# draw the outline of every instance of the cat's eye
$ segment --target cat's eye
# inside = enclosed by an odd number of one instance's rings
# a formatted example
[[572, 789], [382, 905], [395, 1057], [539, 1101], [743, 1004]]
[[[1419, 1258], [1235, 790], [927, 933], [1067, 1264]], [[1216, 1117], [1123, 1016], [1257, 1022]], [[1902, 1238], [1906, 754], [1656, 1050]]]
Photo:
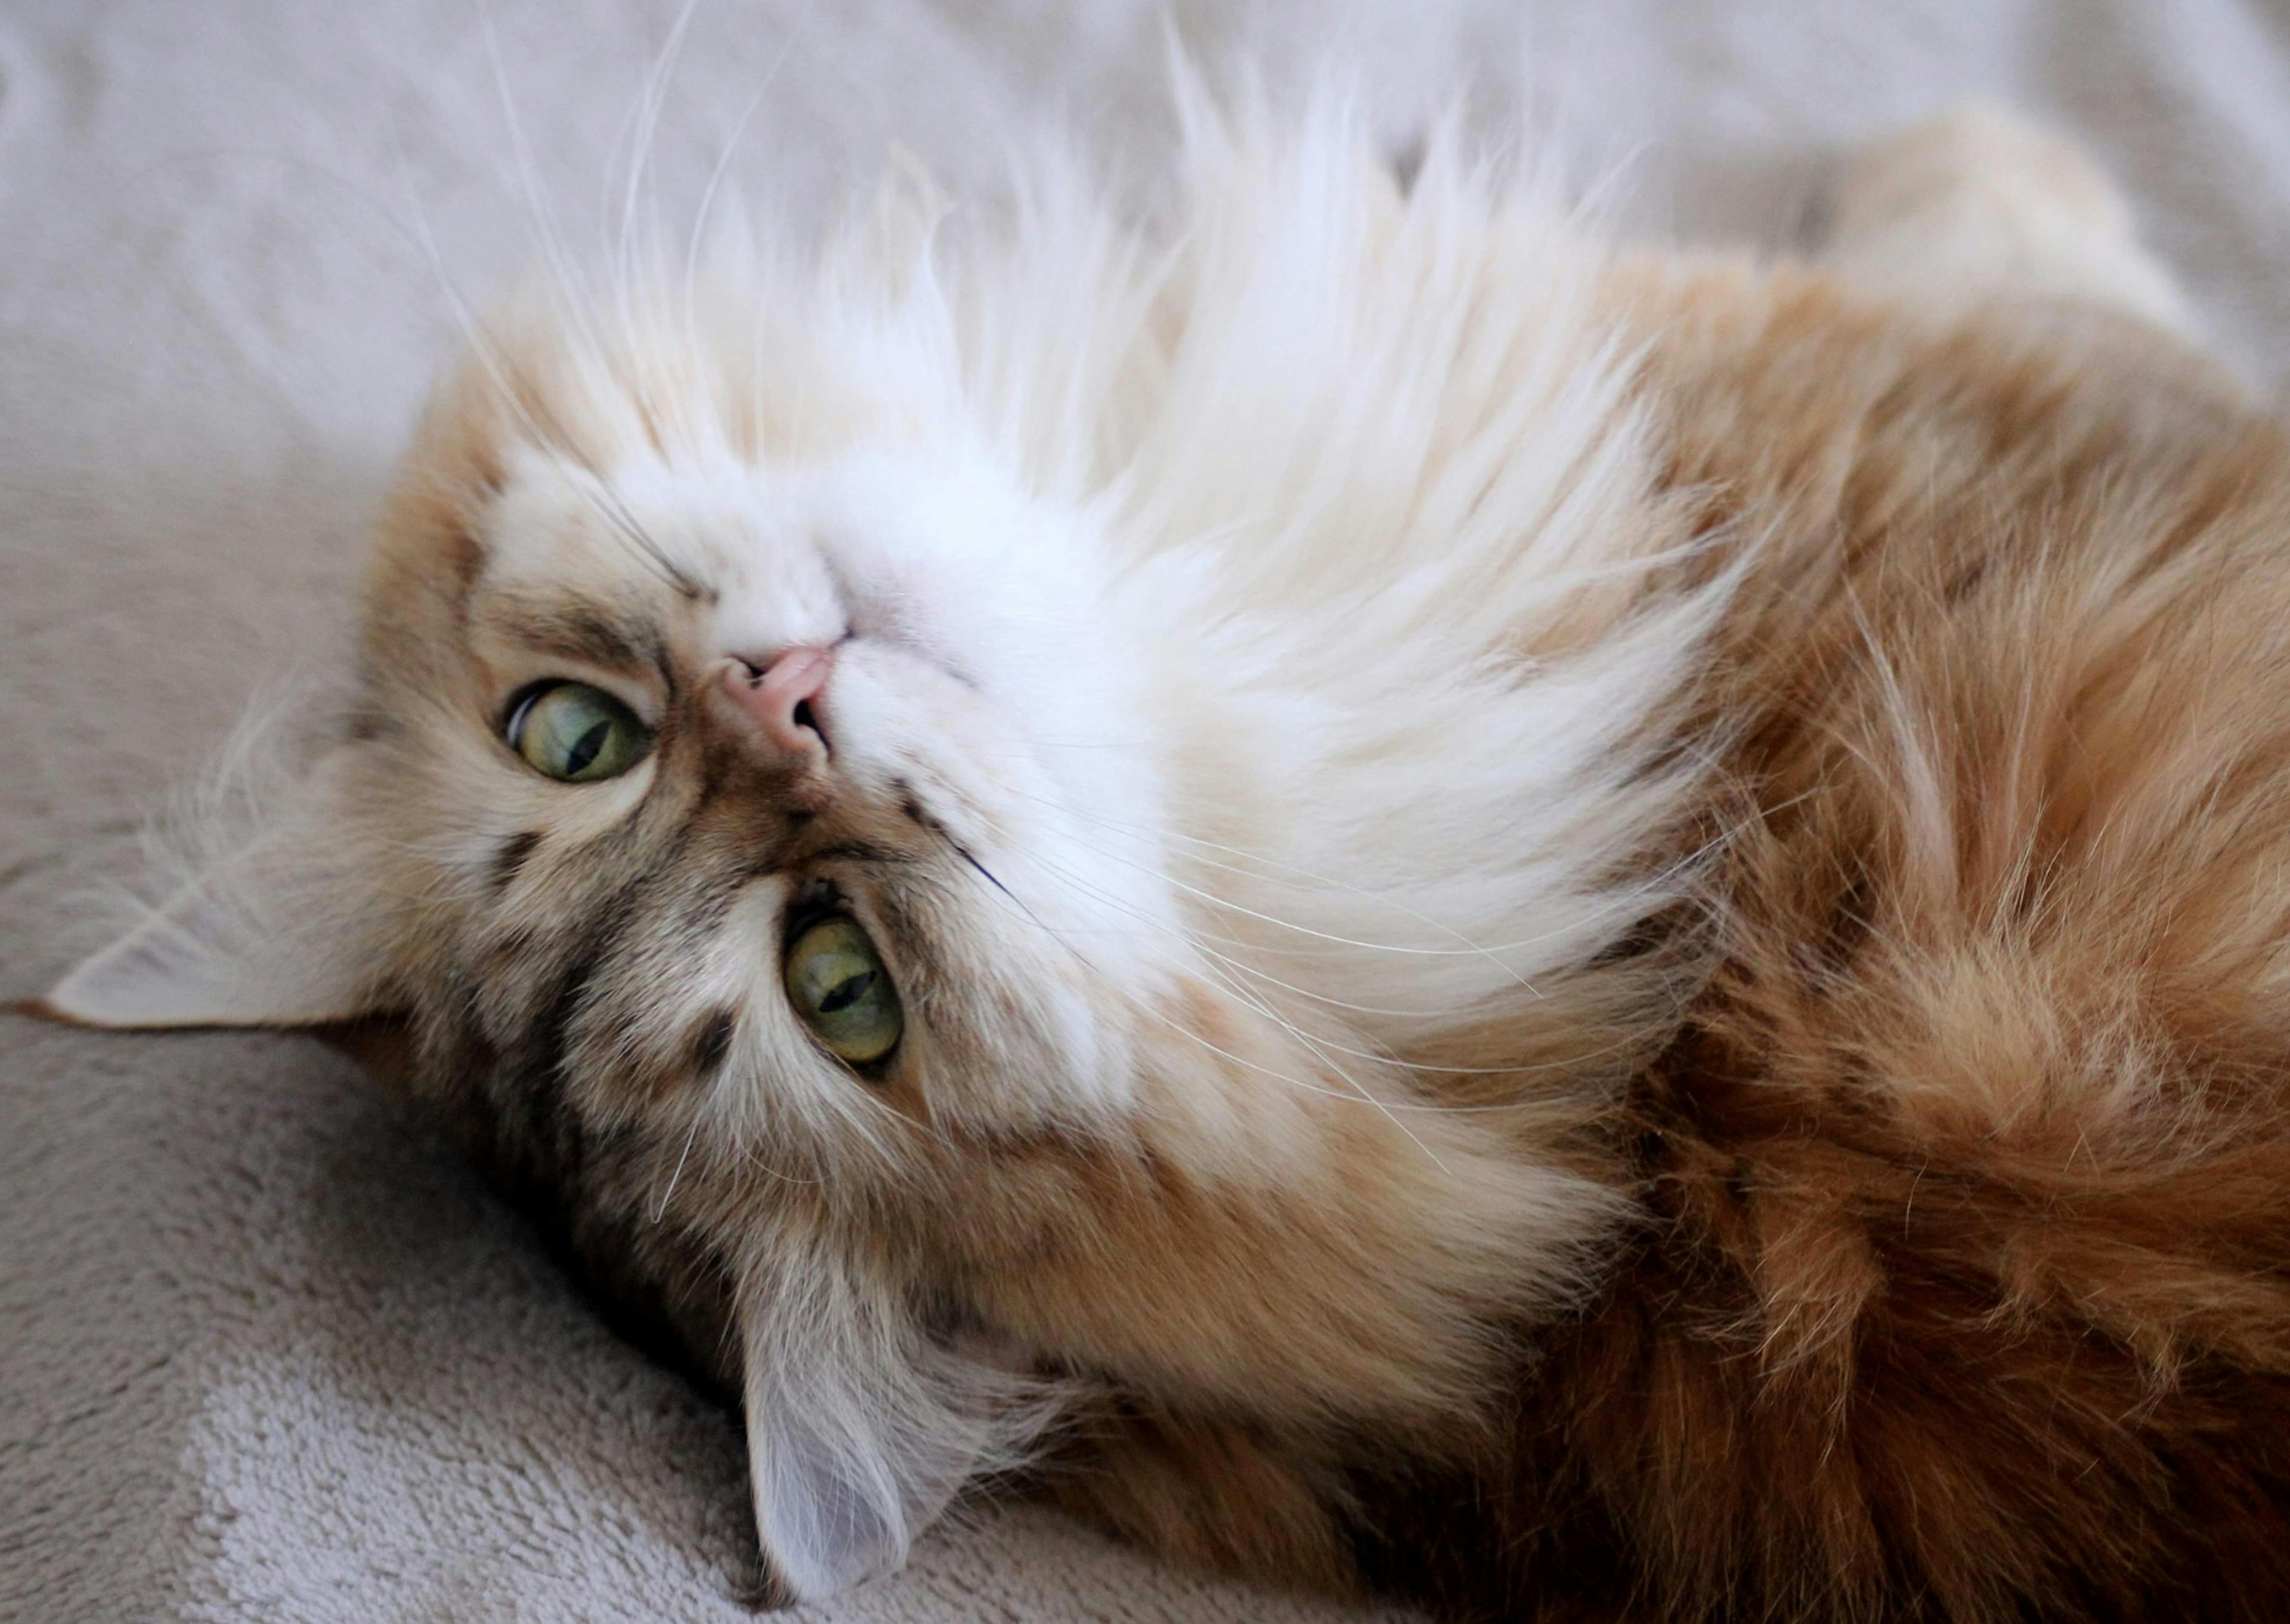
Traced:
[[650, 745], [650, 732], [627, 706], [600, 689], [573, 682], [559, 682], [532, 692], [514, 708], [505, 731], [507, 740], [532, 768], [555, 780], [579, 783], [599, 781], [622, 774], [642, 759]]
[[789, 948], [783, 972], [788, 996], [798, 1014], [829, 1050], [848, 1063], [862, 1066], [885, 1059], [897, 1044], [903, 1030], [903, 1015], [896, 990], [869, 935], [856, 922], [844, 915], [825, 917], [800, 931]]

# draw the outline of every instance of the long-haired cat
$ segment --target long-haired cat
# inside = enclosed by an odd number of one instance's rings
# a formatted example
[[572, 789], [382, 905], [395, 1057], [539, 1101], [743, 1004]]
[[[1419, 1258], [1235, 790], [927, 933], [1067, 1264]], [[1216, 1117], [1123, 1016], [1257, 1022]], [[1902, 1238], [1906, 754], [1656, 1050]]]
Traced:
[[761, 1547], [780, 1598], [819, 1597], [886, 1567], [965, 1485], [1026, 1463], [1097, 1516], [1183, 1557], [1347, 1591], [1393, 1587], [1467, 1614], [1722, 1620], [2279, 1620], [2290, 1604], [2290, 443], [2190, 341], [2183, 307], [2109, 187], [2075, 151], [1994, 115], [1957, 115], [1873, 149], [1846, 181], [1828, 253], [1806, 264], [1623, 248], [1442, 140], [1403, 187], [1334, 96], [1293, 119], [1219, 112], [1186, 92], [1181, 183], [1141, 225], [1053, 163], [1003, 217], [951, 217], [897, 186], [815, 254], [635, 284], [597, 308], [542, 292], [483, 327], [422, 422], [367, 572], [355, 706], [262, 824], [52, 992], [56, 1012], [106, 1026], [401, 1020], [411, 1087], [545, 1209], [608, 1291], [656, 1308], [744, 1400]]

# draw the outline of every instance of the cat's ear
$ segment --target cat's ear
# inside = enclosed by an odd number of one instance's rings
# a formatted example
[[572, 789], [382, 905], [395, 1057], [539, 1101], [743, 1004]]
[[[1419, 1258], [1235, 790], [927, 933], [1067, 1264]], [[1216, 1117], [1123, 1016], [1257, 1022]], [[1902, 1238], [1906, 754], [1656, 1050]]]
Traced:
[[356, 826], [349, 790], [355, 746], [341, 746], [322, 756], [301, 780], [265, 796], [259, 820], [186, 870], [156, 905], [140, 905], [122, 934], [75, 967], [34, 1007], [66, 1021], [106, 1028], [300, 1027], [348, 1020], [380, 1012], [376, 893], [371, 867], [348, 833]]
[[910, 1545], [968, 1482], [1012, 1463], [1015, 1448], [1042, 1423], [1047, 1404], [1039, 1389], [970, 1358], [922, 1325], [901, 1299], [801, 1250], [780, 1253], [747, 1272], [741, 1289], [744, 1401], [756, 1519], [766, 1573], [781, 1605], [817, 1600], [903, 1565]]

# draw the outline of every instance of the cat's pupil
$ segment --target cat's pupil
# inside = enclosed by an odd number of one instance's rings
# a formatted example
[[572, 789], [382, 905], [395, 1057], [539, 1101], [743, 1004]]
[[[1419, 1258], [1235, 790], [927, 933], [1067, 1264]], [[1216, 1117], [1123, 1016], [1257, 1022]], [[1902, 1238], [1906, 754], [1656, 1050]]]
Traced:
[[847, 978], [832, 988], [821, 998], [818, 1007], [821, 1013], [834, 1013], [847, 1008], [862, 997], [871, 986], [875, 977], [873, 971], [862, 971]]
[[587, 768], [596, 758], [603, 748], [613, 724], [607, 719], [597, 722], [577, 740], [568, 752], [564, 771], [566, 777], [575, 776]]

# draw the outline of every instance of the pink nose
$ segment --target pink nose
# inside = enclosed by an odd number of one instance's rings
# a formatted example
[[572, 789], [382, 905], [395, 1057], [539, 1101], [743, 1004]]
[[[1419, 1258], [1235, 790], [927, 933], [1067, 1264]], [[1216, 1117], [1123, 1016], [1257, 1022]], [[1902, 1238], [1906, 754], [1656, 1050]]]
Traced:
[[826, 742], [813, 705], [824, 689], [832, 668], [832, 651], [817, 647], [799, 647], [781, 652], [759, 670], [754, 664], [736, 659], [724, 669], [723, 686], [739, 710], [750, 719], [772, 747], [794, 754], [825, 753]]

